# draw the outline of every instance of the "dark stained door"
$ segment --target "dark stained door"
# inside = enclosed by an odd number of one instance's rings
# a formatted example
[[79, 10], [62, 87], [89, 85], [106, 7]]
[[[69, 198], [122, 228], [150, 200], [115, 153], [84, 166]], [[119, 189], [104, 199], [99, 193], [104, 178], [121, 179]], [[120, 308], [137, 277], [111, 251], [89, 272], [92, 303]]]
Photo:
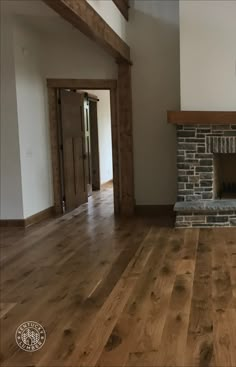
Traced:
[[63, 154], [64, 187], [65, 197], [65, 207], [66, 211], [69, 211], [88, 201], [86, 176], [87, 158], [85, 146], [85, 129], [83, 107], [83, 95], [78, 93], [75, 91], [61, 90], [60, 96], [61, 98], [61, 116], [62, 132]]
[[85, 140], [85, 153], [87, 158], [86, 163], [87, 163], [86, 170], [87, 177], [86, 178], [87, 184], [87, 188], [88, 196], [92, 196], [92, 165], [91, 146], [91, 141], [90, 122], [90, 115], [89, 102], [88, 98], [87, 93], [83, 94], [84, 98], [84, 112]]
[[90, 109], [89, 107], [90, 113], [90, 123], [91, 145], [91, 150], [92, 170], [92, 186], [93, 190], [100, 190], [100, 172], [99, 151], [98, 129], [97, 107], [97, 101], [90, 100], [89, 103]]

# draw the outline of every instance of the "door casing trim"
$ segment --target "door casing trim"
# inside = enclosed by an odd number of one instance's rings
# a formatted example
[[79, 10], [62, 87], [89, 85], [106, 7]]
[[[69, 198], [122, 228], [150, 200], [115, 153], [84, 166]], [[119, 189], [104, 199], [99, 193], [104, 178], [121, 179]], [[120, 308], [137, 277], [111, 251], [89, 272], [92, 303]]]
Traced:
[[119, 122], [118, 116], [117, 81], [112, 79], [108, 80], [100, 79], [47, 79], [49, 111], [50, 138], [53, 184], [54, 202], [54, 206], [56, 214], [62, 214], [62, 203], [60, 166], [58, 136], [58, 115], [57, 111], [58, 107], [57, 94], [57, 90], [61, 88], [95, 90], [93, 89], [110, 90], [111, 116], [112, 144], [113, 166], [114, 203], [114, 213], [118, 215], [121, 211], [121, 193], [122, 177], [124, 178], [121, 167], [120, 156]]

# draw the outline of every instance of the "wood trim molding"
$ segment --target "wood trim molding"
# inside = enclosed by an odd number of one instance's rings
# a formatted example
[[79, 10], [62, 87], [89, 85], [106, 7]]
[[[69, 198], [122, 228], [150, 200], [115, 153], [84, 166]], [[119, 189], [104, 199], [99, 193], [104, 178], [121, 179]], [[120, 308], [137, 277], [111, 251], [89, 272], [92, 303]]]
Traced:
[[118, 63], [118, 104], [120, 140], [120, 162], [121, 188], [121, 213], [125, 215], [134, 215], [134, 185], [133, 142], [132, 113], [132, 96], [131, 73], [131, 65], [124, 63]]
[[131, 215], [134, 213], [134, 186], [133, 163], [133, 147], [132, 114], [131, 85], [131, 65], [124, 63], [118, 63], [118, 82], [113, 80], [95, 80], [53, 79], [47, 79], [49, 104], [50, 126], [51, 150], [53, 177], [54, 201], [55, 213], [62, 214], [61, 205], [60, 166], [59, 161], [58, 135], [57, 120], [57, 88], [94, 89], [110, 89], [112, 132], [113, 179], [114, 195], [114, 210], [116, 214]]
[[129, 9], [129, 1], [127, 0], [113, 0], [114, 3], [117, 7], [126, 20], [128, 21], [129, 17], [128, 13]]
[[210, 125], [212, 124], [217, 125], [223, 125], [236, 124], [236, 111], [167, 111], [167, 119], [169, 123], [178, 125], [189, 124], [187, 125], [196, 124], [203, 124]]
[[166, 216], [175, 217], [174, 206], [175, 205], [136, 205], [135, 208], [135, 212], [137, 215], [152, 216]]
[[93, 8], [86, 0], [43, 0], [44, 2], [66, 20], [79, 30], [86, 35], [91, 39], [95, 41], [99, 44], [113, 56], [118, 60], [124, 60], [130, 64], [130, 48], [113, 30]]
[[108, 79], [55, 79], [57, 78], [52, 79], [48, 78], [50, 79], [47, 79], [47, 86], [53, 88], [58, 88], [85, 89], [89, 90], [89, 89], [93, 90], [97, 89], [101, 90], [105, 90], [110, 89], [108, 90], [116, 89], [117, 87], [117, 82], [116, 80]]
[[55, 213], [54, 207], [52, 206], [33, 215], [29, 217], [24, 220], [25, 222], [25, 227], [27, 227], [53, 217]]
[[44, 220], [48, 219], [54, 216], [54, 207], [50, 207], [37, 213], [27, 218], [23, 219], [16, 219], [10, 220], [12, 219], [6, 220], [0, 220], [0, 227], [20, 227], [24, 228], [40, 222]]
[[62, 192], [61, 194], [60, 173], [59, 147], [58, 140], [59, 133], [58, 130], [58, 120], [57, 89], [52, 87], [48, 87], [48, 95], [49, 117], [50, 141], [51, 150], [52, 170], [53, 184], [54, 202], [55, 214], [62, 214], [61, 202]]
[[25, 226], [25, 220], [23, 219], [8, 219], [4, 220], [0, 220], [0, 225], [1, 229], [3, 227], [19, 227], [24, 228]]
[[116, 214], [120, 214], [120, 178], [119, 171], [120, 173], [119, 144], [119, 130], [118, 126], [119, 122], [117, 114], [117, 82], [113, 80], [92, 80], [56, 79], [48, 79], [47, 82], [48, 87], [49, 109], [50, 131], [52, 164], [54, 201], [54, 205], [56, 214], [62, 214], [61, 201], [61, 188], [60, 181], [61, 183], [58, 138], [58, 126], [57, 121], [58, 117], [57, 110], [57, 89], [59, 88], [94, 89], [110, 89], [111, 105], [112, 139], [113, 169], [114, 191], [114, 210]]
[[120, 166], [120, 158], [119, 149], [120, 151], [119, 126], [118, 105], [117, 88], [112, 90], [111, 89], [110, 98], [111, 117], [112, 125], [111, 133], [112, 137], [112, 150], [113, 172], [113, 181], [114, 203], [114, 210], [115, 214], [120, 214], [121, 209], [120, 190], [121, 185]]

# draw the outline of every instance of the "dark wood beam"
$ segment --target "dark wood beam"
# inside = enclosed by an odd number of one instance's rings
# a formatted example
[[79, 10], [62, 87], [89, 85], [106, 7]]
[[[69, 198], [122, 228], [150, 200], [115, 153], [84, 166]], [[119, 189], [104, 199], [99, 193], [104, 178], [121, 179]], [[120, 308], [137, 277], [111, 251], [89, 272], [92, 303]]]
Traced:
[[93, 8], [86, 0], [43, 0], [46, 4], [59, 14], [62, 17], [69, 22], [87, 36], [91, 39], [95, 41], [99, 44], [113, 56], [119, 61], [120, 60], [130, 63], [130, 48], [113, 30]]
[[113, 1], [117, 7], [120, 11], [123, 16], [124, 16], [127, 21], [128, 21], [128, 17], [129, 5], [129, 1], [127, 0], [113, 0]]
[[117, 80], [105, 79], [95, 79], [97, 80], [91, 79], [47, 79], [47, 85], [48, 87], [57, 88], [68, 88], [68, 85], [70, 88], [81, 89], [92, 89], [92, 90], [96, 89], [105, 90], [109, 89], [109, 90], [118, 88], [117, 87]]
[[236, 124], [236, 111], [168, 111], [167, 114], [167, 119], [169, 123], [180, 125], [187, 124], [189, 125], [194, 124], [206, 124], [204, 125], [213, 124], [217, 125], [232, 124]]
[[134, 183], [133, 160], [133, 150], [132, 115], [132, 104], [131, 69], [131, 65], [124, 63], [118, 63], [118, 104], [119, 126], [120, 150], [120, 174], [122, 175], [120, 193], [121, 191], [121, 205], [120, 210], [123, 215], [134, 215]]

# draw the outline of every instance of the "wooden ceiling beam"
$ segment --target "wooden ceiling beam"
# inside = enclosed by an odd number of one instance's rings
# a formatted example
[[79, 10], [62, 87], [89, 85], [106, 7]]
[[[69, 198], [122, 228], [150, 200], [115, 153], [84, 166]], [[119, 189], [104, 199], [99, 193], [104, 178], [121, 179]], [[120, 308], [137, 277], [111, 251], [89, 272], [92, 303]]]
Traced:
[[105, 50], [119, 61], [121, 60], [126, 62], [131, 63], [130, 58], [130, 48], [113, 30], [93, 8], [86, 0], [43, 0], [46, 4], [59, 14], [62, 17], [69, 22], [87, 36], [91, 39], [95, 41], [102, 46]]

